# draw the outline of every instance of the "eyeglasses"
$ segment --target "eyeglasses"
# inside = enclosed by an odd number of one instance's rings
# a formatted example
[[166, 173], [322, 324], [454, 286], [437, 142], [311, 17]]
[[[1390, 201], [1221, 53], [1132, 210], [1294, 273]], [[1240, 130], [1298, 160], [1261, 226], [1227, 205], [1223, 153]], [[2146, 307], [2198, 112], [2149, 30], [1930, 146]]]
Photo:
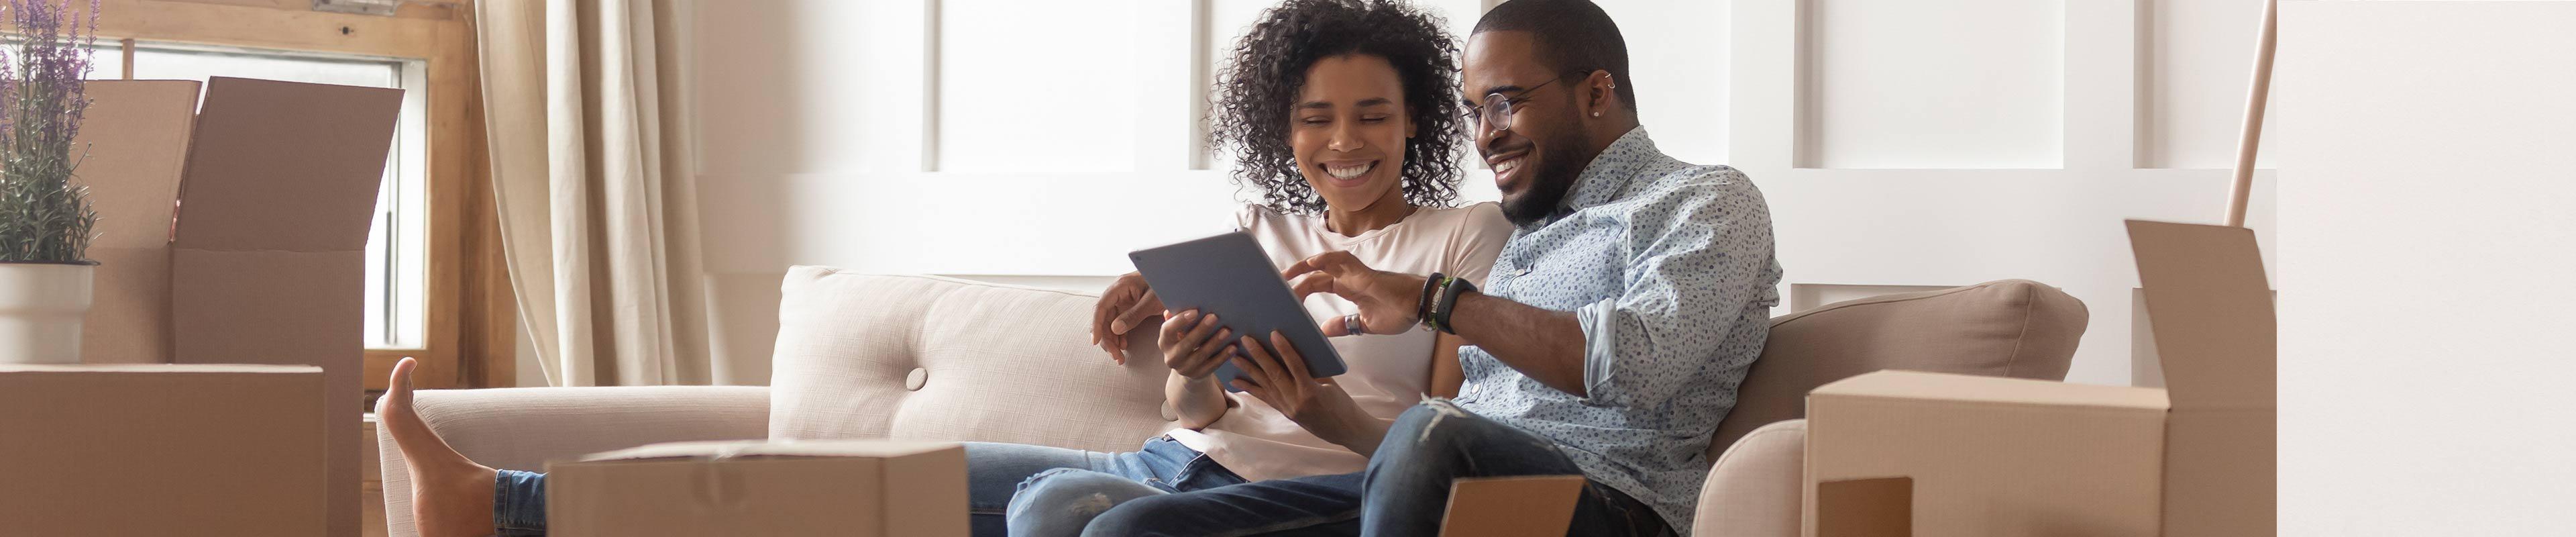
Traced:
[[1548, 81], [1517, 91], [1515, 95], [1508, 96], [1501, 92], [1490, 93], [1486, 96], [1481, 106], [1470, 104], [1469, 117], [1480, 133], [1489, 124], [1497, 131], [1508, 131], [1511, 127], [1510, 121], [1515, 113], [1516, 104], [1529, 100], [1528, 94], [1564, 78], [1563, 74]]

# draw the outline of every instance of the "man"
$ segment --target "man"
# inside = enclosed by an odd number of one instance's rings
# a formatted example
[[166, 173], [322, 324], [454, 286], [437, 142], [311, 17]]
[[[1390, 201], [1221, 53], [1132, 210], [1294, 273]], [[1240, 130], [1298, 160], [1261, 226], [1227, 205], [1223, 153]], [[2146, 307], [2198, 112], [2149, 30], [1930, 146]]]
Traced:
[[[1428, 401], [1406, 412], [1375, 449], [1367, 472], [1253, 483], [1147, 498], [1116, 507], [1092, 522], [1086, 535], [1342, 534], [1435, 535], [1454, 479], [1465, 477], [1582, 473], [1587, 480], [1570, 533], [1581, 535], [1667, 535], [1688, 533], [1709, 462], [1704, 456], [1711, 434], [1734, 403], [1737, 386], [1762, 349], [1779, 276], [1765, 201], [1743, 174], [1725, 166], [1693, 166], [1660, 154], [1638, 123], [1623, 40], [1604, 11], [1584, 0], [1514, 0], [1495, 7], [1479, 21], [1468, 44], [1461, 96], [1477, 111], [1476, 144], [1496, 174], [1506, 216], [1518, 226], [1481, 291], [1444, 276], [1374, 271], [1344, 252], [1307, 258], [1287, 273], [1299, 294], [1330, 293], [1358, 304], [1361, 314], [1319, 321], [1329, 335], [1403, 332], [1418, 322], [1461, 336], [1465, 385], [1458, 399]], [[1296, 414], [1297, 393], [1329, 389], [1308, 377], [1291, 347], [1244, 361], [1255, 394]]]

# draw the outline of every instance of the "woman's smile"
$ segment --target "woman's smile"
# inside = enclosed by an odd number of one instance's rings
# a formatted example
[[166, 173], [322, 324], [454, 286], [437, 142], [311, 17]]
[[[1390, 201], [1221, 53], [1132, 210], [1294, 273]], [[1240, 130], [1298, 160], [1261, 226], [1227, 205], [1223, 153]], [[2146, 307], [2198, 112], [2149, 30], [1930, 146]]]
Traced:
[[1376, 159], [1342, 159], [1340, 160], [1330, 160], [1319, 163], [1321, 170], [1328, 177], [1332, 186], [1342, 188], [1359, 188], [1370, 182], [1370, 172], [1375, 171], [1381, 161]]

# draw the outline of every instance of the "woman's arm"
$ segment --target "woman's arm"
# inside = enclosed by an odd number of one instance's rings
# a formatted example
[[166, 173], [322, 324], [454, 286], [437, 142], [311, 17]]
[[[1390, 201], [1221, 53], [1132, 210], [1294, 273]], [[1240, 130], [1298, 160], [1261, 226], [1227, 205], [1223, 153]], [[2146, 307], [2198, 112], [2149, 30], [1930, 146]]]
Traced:
[[[1428, 395], [1444, 398], [1456, 398], [1463, 385], [1463, 371], [1458, 359], [1459, 348], [1465, 344], [1464, 340], [1453, 334], [1439, 334], [1434, 343], [1434, 352], [1426, 387]], [[1328, 441], [1341, 445], [1365, 457], [1371, 455], [1395, 422], [1393, 417], [1356, 420]]]
[[1166, 390], [1167, 403], [1173, 409], [1179, 424], [1183, 427], [1194, 430], [1202, 429], [1217, 422], [1232, 405], [1232, 400], [1226, 396], [1212, 374], [1195, 379], [1187, 378], [1177, 372], [1167, 374]]
[[1442, 398], [1456, 398], [1463, 386], [1463, 370], [1458, 358], [1458, 354], [1465, 342], [1455, 334], [1438, 334], [1434, 344], [1434, 353], [1429, 374], [1427, 388], [1429, 395]]

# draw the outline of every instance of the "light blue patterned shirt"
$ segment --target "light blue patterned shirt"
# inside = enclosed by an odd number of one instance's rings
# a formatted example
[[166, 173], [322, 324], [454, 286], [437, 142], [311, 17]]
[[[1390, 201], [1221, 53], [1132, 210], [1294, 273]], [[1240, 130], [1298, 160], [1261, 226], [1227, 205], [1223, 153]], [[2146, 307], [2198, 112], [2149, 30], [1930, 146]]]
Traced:
[[1712, 433], [1734, 405], [1739, 385], [1763, 348], [1781, 269], [1775, 259], [1771, 224], [1764, 198], [1744, 174], [1727, 166], [1685, 164], [1659, 152], [1642, 127], [1624, 134], [1583, 170], [1561, 208], [1545, 220], [1520, 227], [1506, 243], [1483, 289], [1484, 294], [1544, 309], [1575, 312], [1586, 338], [1584, 397], [1543, 385], [1477, 347], [1464, 347], [1459, 354], [1466, 380], [1457, 404], [1467, 411], [1549, 438], [1594, 481], [1616, 488], [1653, 507], [1678, 534], [1689, 534], [1699, 492], [1711, 463], [1705, 456]]

